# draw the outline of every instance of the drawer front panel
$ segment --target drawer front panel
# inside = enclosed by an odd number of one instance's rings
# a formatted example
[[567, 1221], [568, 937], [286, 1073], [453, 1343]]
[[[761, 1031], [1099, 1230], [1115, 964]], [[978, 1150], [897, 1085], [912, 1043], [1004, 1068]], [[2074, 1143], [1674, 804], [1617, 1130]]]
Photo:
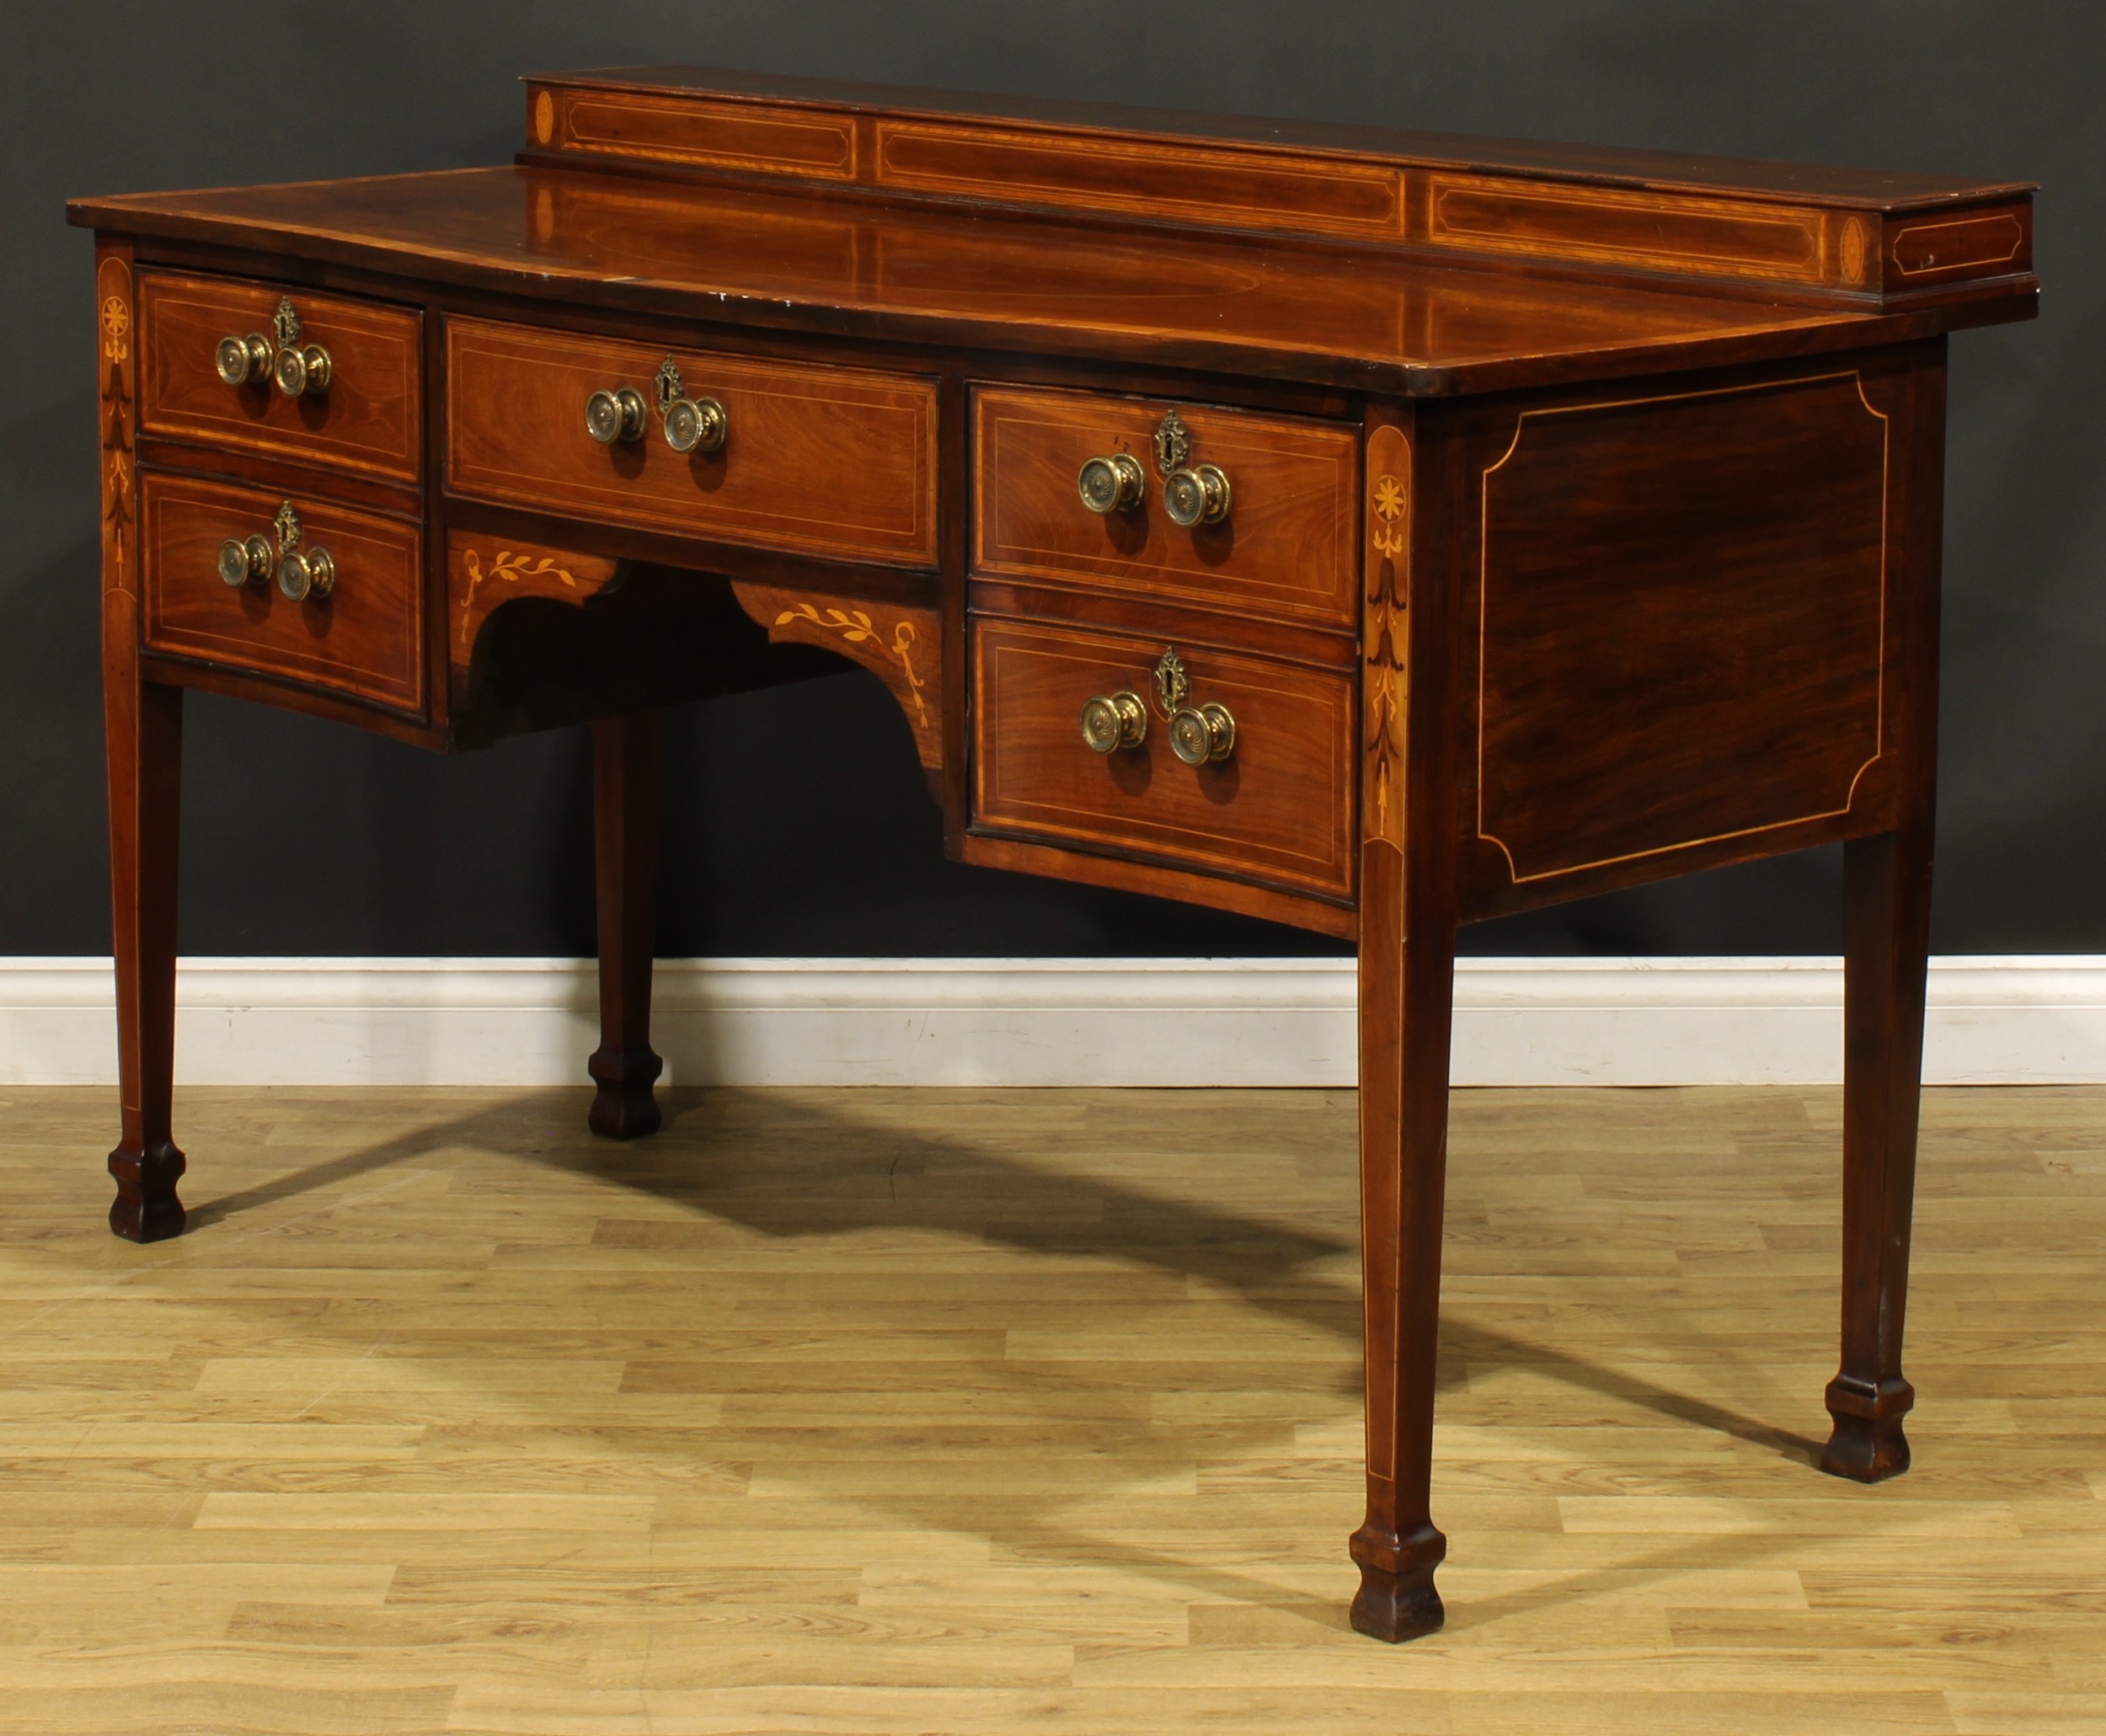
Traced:
[[283, 498], [280, 494], [171, 474], [148, 473], [142, 489], [146, 648], [286, 678], [416, 713], [423, 710], [421, 532], [409, 522], [301, 497], [296, 499], [303, 549], [326, 549], [336, 568], [334, 585], [327, 599], [291, 601], [271, 582], [229, 587], [219, 575], [218, 553], [225, 538], [271, 536]]
[[[1065, 625], [983, 617], [974, 621], [975, 825], [1012, 836], [1105, 849], [1343, 900], [1352, 892], [1352, 676], [1201, 649], [1179, 651], [1190, 682], [1189, 704], [1223, 704], [1236, 721], [1235, 746], [1227, 759], [1189, 767], [1171, 750], [1168, 725], [1152, 703], [1152, 673], [1165, 649], [1160, 643]], [[1080, 718], [1086, 701], [1127, 691], [1150, 707], [1146, 737], [1140, 745], [1100, 755], [1083, 742]]]
[[[413, 311], [246, 280], [150, 273], [141, 279], [141, 429], [146, 434], [204, 441], [414, 483], [419, 473], [421, 421], [420, 314]], [[222, 339], [258, 334], [275, 344], [274, 316], [282, 299], [291, 299], [299, 322], [298, 345], [322, 346], [331, 360], [327, 392], [288, 398], [271, 380], [230, 387], [216, 371], [216, 353]]]
[[[1198, 406], [1085, 393], [982, 388], [974, 397], [975, 567], [979, 573], [1136, 593], [1278, 619], [1348, 628], [1355, 626], [1358, 439], [1351, 430], [1316, 423]], [[1189, 463], [1217, 465], [1230, 481], [1229, 510], [1221, 522], [1183, 528], [1166, 511], [1153, 436], [1173, 409], [1189, 435]], [[1077, 485], [1081, 467], [1093, 457], [1129, 454], [1146, 478], [1138, 504], [1100, 515], [1084, 505]]]
[[825, 556], [924, 565], [935, 564], [935, 385], [915, 377], [688, 351], [672, 352], [688, 398], [715, 398], [725, 410], [726, 433], [719, 451], [681, 454], [669, 446], [655, 409], [638, 438], [601, 445], [587, 430], [585, 406], [594, 392], [631, 387], [649, 404], [665, 349], [461, 318], [448, 323], [448, 486], [457, 494], [685, 536]]

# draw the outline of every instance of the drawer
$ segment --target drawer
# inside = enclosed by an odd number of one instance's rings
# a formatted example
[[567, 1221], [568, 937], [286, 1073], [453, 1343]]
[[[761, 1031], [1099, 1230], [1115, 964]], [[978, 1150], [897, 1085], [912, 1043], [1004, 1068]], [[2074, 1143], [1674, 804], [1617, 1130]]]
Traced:
[[[974, 569], [983, 574], [1071, 584], [1305, 623], [1350, 628], [1355, 625], [1359, 443], [1355, 431], [1321, 423], [1102, 394], [982, 388], [974, 394]], [[1229, 479], [1228, 511], [1220, 521], [1184, 528], [1167, 511], [1155, 436], [1173, 412], [1188, 436], [1187, 465], [1216, 465]], [[1081, 467], [1093, 457], [1124, 455], [1141, 467], [1141, 497], [1130, 507], [1099, 515], [1085, 505], [1077, 487]]]
[[[1226, 759], [1188, 766], [1172, 751], [1167, 723], [1153, 702], [1152, 674], [1166, 649], [1159, 641], [1029, 620], [976, 617], [973, 628], [974, 824], [981, 830], [1143, 857], [1342, 900], [1351, 895], [1353, 680], [1351, 674], [1188, 647], [1179, 651], [1189, 685], [1189, 705], [1223, 705], [1235, 722], [1234, 748]], [[1149, 713], [1143, 741], [1104, 755], [1085, 745], [1080, 718], [1086, 701], [1124, 692], [1141, 697]]]
[[327, 598], [292, 601], [270, 581], [230, 587], [220, 576], [219, 555], [223, 541], [259, 536], [273, 542], [284, 498], [279, 493], [151, 472], [143, 478], [142, 499], [146, 648], [287, 679], [416, 713], [423, 710], [421, 531], [412, 523], [302, 496], [295, 499], [302, 550], [324, 549], [334, 562], [336, 580]]
[[[245, 280], [145, 273], [138, 288], [141, 328], [140, 426], [142, 433], [204, 441], [312, 462], [394, 480], [416, 481], [421, 441], [420, 314], [414, 311]], [[255, 334], [276, 345], [275, 318], [282, 302], [290, 300], [298, 323], [297, 347], [320, 346], [330, 358], [327, 391], [289, 397], [270, 380], [231, 387], [220, 377], [215, 358], [222, 339]]]
[[935, 560], [936, 394], [933, 382], [911, 377], [682, 350], [671, 354], [687, 399], [715, 398], [725, 413], [723, 443], [714, 452], [673, 451], [654, 409], [636, 437], [601, 444], [588, 431], [585, 409], [593, 393], [628, 387], [653, 404], [665, 348], [458, 318], [447, 326], [447, 485], [457, 494], [709, 540], [831, 557], [933, 566]]

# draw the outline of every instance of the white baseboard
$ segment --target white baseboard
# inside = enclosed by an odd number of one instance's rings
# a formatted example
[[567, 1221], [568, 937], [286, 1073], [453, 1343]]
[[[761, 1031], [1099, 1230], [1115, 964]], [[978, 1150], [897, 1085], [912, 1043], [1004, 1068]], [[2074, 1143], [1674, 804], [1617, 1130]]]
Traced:
[[[656, 975], [655, 1036], [674, 1083], [1214, 1086], [1340, 1086], [1353, 1082], [1355, 975], [1350, 959], [912, 959], [661, 960]], [[196, 1084], [577, 1084], [594, 1042], [594, 967], [569, 959], [186, 959], [179, 975], [178, 1075]], [[1459, 1085], [1820, 1084], [1840, 1078], [1841, 974], [1837, 959], [1465, 959], [1458, 970], [1453, 1076]], [[2106, 1083], [2106, 957], [1940, 958], [1932, 967], [1925, 1076], [1940, 1083]], [[115, 1078], [113, 994], [107, 959], [0, 959], [0, 1084], [110, 1084]]]

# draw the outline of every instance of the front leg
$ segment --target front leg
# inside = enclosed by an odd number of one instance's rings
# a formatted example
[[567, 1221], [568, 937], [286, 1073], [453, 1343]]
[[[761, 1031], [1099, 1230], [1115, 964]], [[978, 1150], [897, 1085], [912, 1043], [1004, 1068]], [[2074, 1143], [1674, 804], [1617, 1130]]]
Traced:
[[121, 1114], [120, 1140], [107, 1161], [118, 1189], [108, 1218], [115, 1234], [142, 1243], [171, 1237], [182, 1231], [186, 1218], [175, 1188], [187, 1162], [171, 1137], [182, 690], [139, 680], [131, 597], [115, 594], [105, 599], [105, 721]]
[[1833, 1475], [1873, 1482], [1907, 1470], [1911, 1454], [1902, 1424], [1915, 1395], [1901, 1369], [1918, 1118], [1930, 916], [1931, 835], [1928, 821], [1852, 842], [1846, 846], [1846, 1050], [1841, 1362], [1825, 1397], [1835, 1425], [1820, 1466]]
[[[1437, 1361], [1453, 969], [1457, 926], [1455, 761], [1457, 617], [1450, 489], [1424, 486], [1444, 476], [1454, 449], [1415, 466], [1408, 429], [1385, 410], [1369, 435], [1362, 652], [1359, 1061], [1366, 1450], [1366, 1518], [1350, 1542], [1362, 1581], [1350, 1612], [1355, 1630], [1392, 1643], [1438, 1630], [1446, 1616], [1434, 1579], [1447, 1542], [1430, 1516], [1432, 1426]], [[1432, 493], [1436, 511], [1414, 510]]]
[[186, 1163], [171, 1133], [182, 696], [179, 689], [146, 681], [141, 668], [141, 593], [134, 414], [136, 396], [136, 351], [131, 259], [127, 248], [104, 244], [97, 255], [101, 483], [101, 643], [121, 1117], [120, 1141], [107, 1160], [118, 1191], [108, 1219], [116, 1235], [142, 1242], [174, 1237], [184, 1227], [184, 1213], [175, 1190]]
[[587, 1065], [598, 1088], [588, 1117], [592, 1131], [611, 1138], [630, 1139], [652, 1134], [661, 1124], [652, 1088], [663, 1067], [649, 1041], [651, 979], [655, 928], [660, 735], [659, 715], [649, 711], [604, 720], [593, 724], [594, 792], [601, 1044]]
[[1430, 1486], [1438, 1339], [1455, 927], [1420, 902], [1407, 929], [1406, 860], [1391, 844], [1376, 841], [1363, 850], [1360, 996], [1360, 1107], [1366, 1413], [1366, 1519], [1350, 1543], [1362, 1582], [1350, 1610], [1355, 1629], [1385, 1641], [1399, 1642], [1439, 1629], [1446, 1615], [1434, 1582], [1447, 1541], [1430, 1519]]
[[1944, 390], [1943, 339], [1900, 377], [1894, 527], [1889, 553], [1897, 645], [1890, 654], [1889, 688], [1900, 701], [1890, 742], [1899, 777], [1893, 829], [1846, 843], [1844, 1176], [1841, 1365], [1825, 1397], [1835, 1428], [1820, 1462], [1826, 1472], [1870, 1482], [1906, 1471], [1911, 1456], [1902, 1423], [1915, 1398], [1901, 1365], [1911, 1226], [1930, 932], [1935, 810]]

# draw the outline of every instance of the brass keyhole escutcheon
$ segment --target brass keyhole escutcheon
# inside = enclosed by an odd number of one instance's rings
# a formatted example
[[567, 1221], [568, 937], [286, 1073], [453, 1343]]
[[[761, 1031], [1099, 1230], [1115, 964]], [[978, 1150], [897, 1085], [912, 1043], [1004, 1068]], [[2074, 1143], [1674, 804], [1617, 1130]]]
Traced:
[[1152, 438], [1157, 473], [1166, 477], [1184, 467], [1190, 456], [1191, 444], [1189, 434], [1175, 409], [1165, 414]]
[[1152, 672], [1151, 679], [1158, 710], [1166, 719], [1170, 718], [1182, 704], [1189, 690], [1189, 676], [1184, 664], [1173, 645], [1165, 649]]

